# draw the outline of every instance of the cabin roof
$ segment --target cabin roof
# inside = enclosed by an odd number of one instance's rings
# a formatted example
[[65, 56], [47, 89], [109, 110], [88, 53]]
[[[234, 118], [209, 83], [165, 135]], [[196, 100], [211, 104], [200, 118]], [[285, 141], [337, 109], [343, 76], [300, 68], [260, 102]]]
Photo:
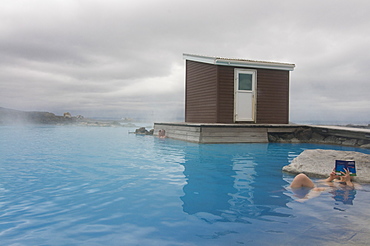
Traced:
[[269, 69], [293, 71], [295, 67], [295, 64], [275, 62], [265, 61], [261, 61], [242, 59], [224, 58], [220, 57], [206, 56], [201, 55], [185, 54], [184, 52], [183, 57], [186, 61], [187, 60], [205, 63], [217, 65], [230, 66], [244, 67], [259, 68]]

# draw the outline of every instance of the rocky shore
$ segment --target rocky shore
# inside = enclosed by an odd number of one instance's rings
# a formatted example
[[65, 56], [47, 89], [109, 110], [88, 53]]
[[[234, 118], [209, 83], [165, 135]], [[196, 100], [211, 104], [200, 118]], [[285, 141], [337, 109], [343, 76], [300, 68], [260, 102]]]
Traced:
[[[370, 148], [370, 135], [366, 132], [350, 131], [350, 128], [341, 128], [337, 127], [333, 129], [322, 127], [305, 126], [307, 127], [301, 127], [292, 132], [287, 133], [283, 132], [269, 133], [268, 138], [269, 142], [286, 143], [305, 143], [328, 144], [350, 146], [365, 148]], [[366, 129], [366, 127], [360, 127]]]
[[33, 124], [60, 125], [76, 125], [87, 126], [110, 127], [122, 127], [120, 126], [134, 127], [134, 124], [122, 124], [118, 121], [106, 120], [98, 120], [86, 118], [80, 115], [74, 116], [67, 112], [63, 116], [59, 116], [49, 112], [31, 111], [22, 111], [4, 108], [0, 107], [0, 125], [10, 125]]
[[145, 127], [141, 127], [137, 129], [136, 129], [134, 133], [140, 135], [153, 135], [154, 131], [154, 129], [149, 130], [149, 132]]
[[73, 123], [76, 119], [70, 117], [70, 118], [62, 116], [58, 116], [52, 113], [47, 112], [27, 111], [22, 111], [4, 108], [0, 108], [0, 124], [3, 125], [26, 124], [62, 124]]

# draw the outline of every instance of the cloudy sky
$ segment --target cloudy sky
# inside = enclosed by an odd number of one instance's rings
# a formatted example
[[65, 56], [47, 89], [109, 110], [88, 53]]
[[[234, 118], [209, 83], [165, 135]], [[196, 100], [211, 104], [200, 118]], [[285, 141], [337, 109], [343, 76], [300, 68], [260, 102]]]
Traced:
[[293, 122], [302, 123], [320, 121], [330, 123], [337, 121], [370, 123], [370, 85], [369, 81], [370, 55], [370, 1], [313, 0], [303, 1], [290, 0], [272, 1], [230, 0], [226, 1], [204, 0], [30, 0], [2, 0], [0, 11], [0, 107], [31, 111], [48, 111], [60, 115], [67, 111], [74, 115], [114, 117], [146, 117], [151, 120], [160, 121], [171, 120], [184, 115], [184, 68], [183, 53], [246, 59], [295, 63], [297, 68], [291, 73], [291, 98], [290, 117]]

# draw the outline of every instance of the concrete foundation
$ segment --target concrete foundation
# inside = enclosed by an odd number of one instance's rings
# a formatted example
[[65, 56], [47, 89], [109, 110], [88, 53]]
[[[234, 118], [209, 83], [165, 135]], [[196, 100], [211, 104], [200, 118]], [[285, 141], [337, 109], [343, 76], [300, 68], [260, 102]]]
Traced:
[[319, 143], [352, 146], [370, 148], [370, 129], [351, 128], [347, 127], [331, 126], [298, 125], [294, 124], [218, 124], [196, 123], [154, 123], [154, 135], [158, 135], [158, 131], [162, 129], [166, 131], [166, 137], [190, 142], [201, 143], [265, 143], [272, 142], [295, 143], [309, 142], [310, 143]]

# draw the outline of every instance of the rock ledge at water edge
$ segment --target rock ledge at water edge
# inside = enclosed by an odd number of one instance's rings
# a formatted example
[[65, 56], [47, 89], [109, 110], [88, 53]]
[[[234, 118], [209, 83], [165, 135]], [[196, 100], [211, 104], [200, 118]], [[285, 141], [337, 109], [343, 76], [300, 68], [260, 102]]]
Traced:
[[312, 150], [305, 150], [298, 156], [288, 165], [283, 167], [283, 171], [295, 174], [304, 173], [310, 176], [323, 177], [328, 177], [330, 173], [333, 169], [335, 165], [335, 160], [355, 160], [356, 165], [357, 176], [353, 179], [358, 182], [370, 183], [370, 155], [358, 152], [352, 151], [322, 150], [324, 149], [316, 149]]

